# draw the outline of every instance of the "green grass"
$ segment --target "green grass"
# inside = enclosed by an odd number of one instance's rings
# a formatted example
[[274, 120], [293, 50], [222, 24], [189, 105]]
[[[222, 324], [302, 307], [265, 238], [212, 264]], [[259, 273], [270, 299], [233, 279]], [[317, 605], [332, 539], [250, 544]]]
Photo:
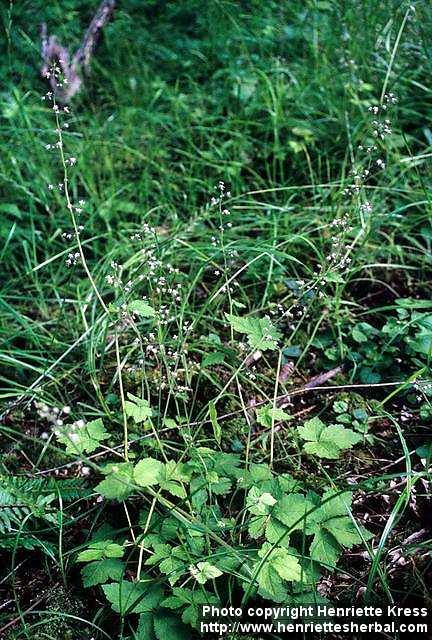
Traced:
[[[135, 637], [137, 613], [112, 610], [99, 585], [84, 588], [76, 558], [94, 536], [115, 541], [125, 553], [104, 583], [146, 576], [155, 592], [138, 595], [156, 601], [151, 622], [141, 615], [139, 638], [189, 633], [193, 617], [183, 614], [184, 630], [164, 602], [183, 584], [197, 596], [224, 604], [287, 602], [318, 591], [332, 602], [350, 604], [361, 594], [365, 602], [415, 606], [430, 601], [429, 431], [431, 422], [430, 356], [432, 351], [431, 256], [431, 56], [432, 12], [427, 2], [336, 2], [144, 2], [126, 0], [106, 28], [83, 91], [74, 99], [63, 135], [65, 157], [77, 157], [76, 165], [67, 168], [71, 202], [86, 201], [76, 223], [84, 226], [78, 239], [64, 240], [73, 223], [62, 192], [47, 187], [64, 181], [61, 157], [45, 145], [56, 143], [55, 121], [40, 74], [38, 23], [42, 21], [73, 49], [92, 15], [93, 5], [78, 1], [4, 3], [1, 9], [5, 48], [1, 61], [0, 248], [1, 431], [0, 524], [7, 606], [0, 613], [0, 631], [10, 638]], [[357, 546], [331, 539], [339, 550], [328, 563], [313, 557], [310, 535], [329, 536], [324, 514], [327, 488], [354, 493], [354, 502], [343, 501], [344, 531]], [[64, 424], [102, 418], [107, 435], [70, 453], [55, 433], [53, 407], [65, 408]], [[337, 424], [359, 436], [351, 448], [338, 447], [348, 433], [338, 430], [331, 457], [320, 457], [301, 437], [304, 421], [319, 416], [325, 425]], [[252, 502], [270, 494], [278, 503], [293, 495], [311, 508], [269, 541], [259, 518], [273, 519], [274, 504]], [[302, 561], [302, 576], [265, 592], [260, 575], [270, 579], [275, 553], [285, 554], [287, 537]], [[130, 469], [147, 458], [175, 462], [174, 494], [167, 488], [169, 464], [146, 485]], [[387, 91], [399, 99], [378, 117], [391, 119], [391, 134], [376, 141], [370, 106], [381, 104]], [[127, 463], [109, 501], [97, 500], [106, 462]], [[179, 577], [172, 585], [154, 543], [176, 548]], [[201, 585], [187, 567], [202, 561], [223, 572]], [[148, 401], [152, 414], [140, 421], [127, 404], [128, 393]], [[155, 318], [131, 314], [130, 303], [145, 296]], [[67, 256], [81, 247], [86, 261], [67, 268]], [[370, 171], [352, 197], [353, 171]], [[339, 267], [327, 259], [334, 250], [351, 261]], [[210, 205], [221, 179], [226, 184], [223, 201]], [[21, 493], [23, 478], [45, 483]], [[61, 482], [76, 477], [74, 491]], [[358, 148], [377, 145], [371, 156]], [[120, 277], [122, 284], [113, 285], [106, 276]], [[282, 402], [285, 416], [271, 412]], [[347, 216], [347, 229], [334, 224]]]

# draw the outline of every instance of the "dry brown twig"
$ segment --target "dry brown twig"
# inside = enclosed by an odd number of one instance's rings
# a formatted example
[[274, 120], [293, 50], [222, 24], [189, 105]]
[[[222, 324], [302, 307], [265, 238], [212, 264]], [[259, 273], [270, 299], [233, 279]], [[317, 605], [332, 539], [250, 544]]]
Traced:
[[[82, 85], [82, 72], [89, 75], [91, 57], [95, 49], [102, 30], [111, 17], [115, 7], [115, 0], [102, 0], [84, 35], [81, 44], [71, 59], [68, 49], [60, 43], [54, 34], [48, 36], [46, 23], [41, 25], [41, 52], [43, 63], [41, 71], [43, 77], [47, 78], [53, 92], [55, 91], [57, 100], [67, 104], [80, 89]], [[50, 70], [54, 64], [61, 68], [64, 79], [62, 86], [58, 86], [55, 74], [51, 74]]]
[[306, 383], [302, 387], [295, 389], [293, 393], [289, 393], [281, 397], [277, 401], [277, 406], [280, 408], [284, 408], [290, 405], [291, 401], [290, 396], [296, 394], [312, 389], [319, 387], [337, 375], [343, 372], [343, 365], [334, 368], [326, 372], [320, 374], [313, 377]]

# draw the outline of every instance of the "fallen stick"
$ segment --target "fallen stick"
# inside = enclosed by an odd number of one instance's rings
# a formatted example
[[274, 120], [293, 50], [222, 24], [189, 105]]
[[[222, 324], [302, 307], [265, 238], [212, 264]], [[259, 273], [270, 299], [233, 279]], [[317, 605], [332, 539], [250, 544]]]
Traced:
[[[52, 90], [56, 95], [57, 100], [67, 104], [80, 89], [82, 85], [82, 72], [89, 75], [91, 57], [95, 49], [102, 30], [111, 17], [115, 7], [115, 0], [102, 0], [84, 35], [81, 43], [74, 55], [70, 58], [68, 49], [59, 42], [55, 35], [47, 35], [47, 27], [45, 23], [41, 25], [41, 52], [43, 63], [41, 72], [43, 77], [49, 81]], [[60, 67], [64, 79], [60, 88], [56, 76], [50, 72], [53, 65]]]
[[291, 400], [291, 396], [302, 392], [307, 390], [312, 389], [319, 387], [337, 375], [343, 372], [343, 365], [340, 365], [326, 372], [317, 375], [313, 377], [306, 383], [301, 387], [296, 389], [292, 392], [285, 395], [281, 397], [277, 400], [277, 405], [279, 408], [283, 408], [289, 405]]

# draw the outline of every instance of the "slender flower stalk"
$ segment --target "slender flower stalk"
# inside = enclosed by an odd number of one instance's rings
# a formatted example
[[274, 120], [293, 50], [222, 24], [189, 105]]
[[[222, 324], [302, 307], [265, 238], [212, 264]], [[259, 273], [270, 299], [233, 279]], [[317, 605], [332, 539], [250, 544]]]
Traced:
[[56, 129], [58, 136], [58, 145], [63, 172], [64, 195], [66, 200], [66, 205], [70, 215], [77, 244], [78, 249], [82, 264], [91, 285], [105, 313], [109, 313], [108, 308], [101, 295], [97, 287], [87, 263], [80, 238], [80, 229], [79, 229], [70, 196], [69, 189], [69, 181], [67, 164], [64, 152], [62, 129], [59, 114], [60, 110], [55, 100], [55, 94], [53, 97], [53, 110], [56, 122]]

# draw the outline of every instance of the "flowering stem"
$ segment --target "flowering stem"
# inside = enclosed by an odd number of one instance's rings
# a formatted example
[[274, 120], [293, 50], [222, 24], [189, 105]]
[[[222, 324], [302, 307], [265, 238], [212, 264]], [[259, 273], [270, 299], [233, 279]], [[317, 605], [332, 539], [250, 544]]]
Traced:
[[119, 382], [119, 386], [122, 408], [123, 417], [124, 433], [124, 457], [127, 462], [128, 460], [128, 430], [127, 417], [125, 409], [125, 401], [123, 385], [122, 376], [122, 372], [117, 331], [115, 333], [115, 346], [117, 366]]
[[53, 106], [53, 110], [55, 115], [58, 137], [60, 156], [63, 169], [63, 176], [64, 192], [66, 200], [67, 208], [70, 214], [80, 256], [84, 269], [91, 285], [102, 307], [107, 315], [109, 312], [108, 308], [103, 299], [97, 287], [87, 264], [80, 238], [79, 231], [70, 197], [68, 184], [69, 184], [66, 160], [64, 154], [62, 132], [58, 108], [54, 97]]

